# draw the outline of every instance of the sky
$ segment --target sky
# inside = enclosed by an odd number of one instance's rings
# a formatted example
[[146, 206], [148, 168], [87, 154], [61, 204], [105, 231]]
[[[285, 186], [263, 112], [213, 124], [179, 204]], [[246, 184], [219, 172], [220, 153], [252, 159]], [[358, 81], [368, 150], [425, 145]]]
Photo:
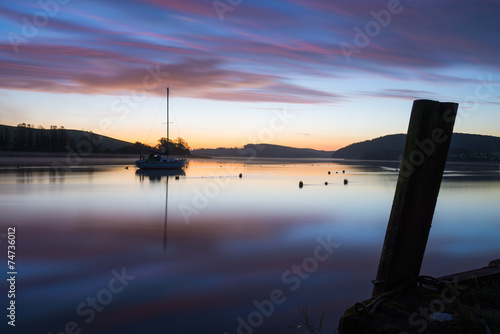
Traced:
[[467, 1], [363, 0], [119, 0], [19, 0], [0, 3], [0, 123], [11, 125], [26, 123], [47, 128], [54, 124], [70, 129], [81, 129], [132, 142], [138, 141], [153, 144], [165, 134], [165, 87], [170, 86], [170, 137], [183, 137], [192, 148], [238, 147], [248, 143], [263, 143], [328, 150], [335, 150], [349, 144], [390, 134], [406, 133], [413, 100], [426, 99], [460, 103], [455, 132], [500, 136], [500, 19], [500, 0]]

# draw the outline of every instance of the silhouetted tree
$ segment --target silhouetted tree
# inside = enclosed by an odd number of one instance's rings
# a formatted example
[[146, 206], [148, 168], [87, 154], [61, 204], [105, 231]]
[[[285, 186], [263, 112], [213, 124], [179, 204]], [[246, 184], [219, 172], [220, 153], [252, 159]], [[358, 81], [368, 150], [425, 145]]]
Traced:
[[190, 148], [188, 144], [183, 138], [179, 137], [178, 136], [174, 142], [174, 143], [177, 147], [180, 150], [186, 152], [186, 155], [189, 155], [190, 153]]
[[174, 141], [170, 140], [169, 140], [167, 144], [167, 139], [164, 137], [158, 140], [159, 144], [156, 147], [156, 149], [160, 150], [167, 153], [171, 155], [190, 155], [190, 149], [188, 143], [183, 139], [179, 137]]

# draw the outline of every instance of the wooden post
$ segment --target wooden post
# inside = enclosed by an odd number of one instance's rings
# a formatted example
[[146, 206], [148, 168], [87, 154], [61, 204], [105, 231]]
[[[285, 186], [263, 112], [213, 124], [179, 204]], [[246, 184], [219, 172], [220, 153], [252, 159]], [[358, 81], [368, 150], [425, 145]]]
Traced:
[[389, 291], [411, 278], [419, 275], [433, 216], [447, 157], [458, 107], [458, 103], [444, 103], [428, 100], [416, 100], [413, 104], [408, 131], [393, 204], [387, 228], [376, 279], [374, 283], [373, 296]]

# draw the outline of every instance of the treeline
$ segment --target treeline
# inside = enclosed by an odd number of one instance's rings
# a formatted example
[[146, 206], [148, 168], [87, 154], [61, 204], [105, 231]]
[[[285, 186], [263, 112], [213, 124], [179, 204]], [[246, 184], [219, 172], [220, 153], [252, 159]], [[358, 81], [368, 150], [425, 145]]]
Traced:
[[22, 123], [14, 127], [12, 126], [0, 125], [0, 150], [9, 151], [27, 151], [50, 152], [75, 152], [88, 154], [93, 153], [123, 153], [138, 154], [145, 151], [155, 151], [163, 153], [168, 149], [170, 155], [190, 155], [190, 149], [188, 144], [184, 139], [180, 138], [167, 142], [166, 138], [161, 138], [156, 146], [152, 146], [138, 142], [134, 143], [127, 142], [85, 131], [73, 130], [68, 130], [61, 126], [52, 125], [48, 130], [40, 126], [36, 127], [31, 124]]
[[50, 126], [50, 129], [45, 129], [41, 126], [35, 128], [33, 124], [20, 123], [16, 128], [0, 126], [0, 150], [31, 151], [49, 151], [56, 152], [65, 151], [67, 145], [73, 146], [77, 143], [72, 143], [68, 135], [67, 131], [64, 127]]
[[164, 154], [167, 153], [170, 155], [186, 156], [191, 154], [189, 145], [185, 140], [179, 137], [174, 140], [170, 140], [167, 142], [167, 138], [163, 137], [158, 140], [158, 144], [156, 146], [152, 146], [139, 142], [129, 145], [123, 147], [118, 150], [121, 153], [131, 153], [152, 152], [156, 152]]

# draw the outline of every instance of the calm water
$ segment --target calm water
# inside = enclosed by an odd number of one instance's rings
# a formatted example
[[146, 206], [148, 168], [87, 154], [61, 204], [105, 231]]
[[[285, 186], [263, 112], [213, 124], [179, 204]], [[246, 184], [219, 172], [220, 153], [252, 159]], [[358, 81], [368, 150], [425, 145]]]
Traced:
[[[122, 166], [72, 168], [65, 172], [42, 169], [4, 169], [0, 171], [0, 249], [4, 260], [7, 253], [7, 226], [16, 226], [16, 329], [13, 333], [140, 333], [303, 333], [302, 329], [289, 327], [299, 325], [298, 308], [307, 304], [312, 319], [318, 319], [325, 310], [327, 333], [334, 330], [343, 311], [355, 303], [370, 296], [393, 198], [397, 176], [393, 163], [365, 164], [269, 161], [248, 163], [231, 160], [191, 161], [183, 175], [142, 174], [133, 168], [127, 170]], [[421, 274], [438, 276], [479, 267], [500, 256], [500, 205], [500, 171], [495, 168], [451, 166], [447, 171], [442, 186]], [[6, 327], [6, 263], [2, 267], [2, 333]], [[349, 178], [349, 184], [344, 187], [343, 178]], [[304, 182], [304, 188], [297, 187], [300, 180]]]

